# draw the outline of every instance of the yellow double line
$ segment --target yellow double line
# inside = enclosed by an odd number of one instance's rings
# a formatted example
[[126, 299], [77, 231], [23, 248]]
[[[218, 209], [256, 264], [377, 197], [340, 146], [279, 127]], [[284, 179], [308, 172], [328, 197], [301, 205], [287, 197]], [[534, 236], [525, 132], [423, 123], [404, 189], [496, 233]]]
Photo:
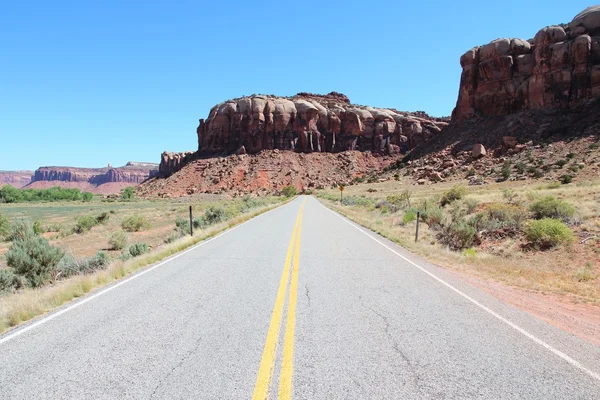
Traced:
[[[290, 288], [288, 303], [286, 326], [284, 336], [284, 343], [278, 395], [279, 400], [291, 400], [292, 390], [293, 359], [294, 343], [294, 333], [295, 329], [299, 260], [300, 243], [303, 211], [306, 202], [306, 198], [300, 207], [296, 220], [288, 249], [280, 282], [262, 356], [252, 399], [257, 400], [264, 400], [268, 397], [274, 370], [280, 331], [283, 317], [283, 312], [288, 283]], [[290, 279], [290, 267], [291, 269], [291, 282]]]

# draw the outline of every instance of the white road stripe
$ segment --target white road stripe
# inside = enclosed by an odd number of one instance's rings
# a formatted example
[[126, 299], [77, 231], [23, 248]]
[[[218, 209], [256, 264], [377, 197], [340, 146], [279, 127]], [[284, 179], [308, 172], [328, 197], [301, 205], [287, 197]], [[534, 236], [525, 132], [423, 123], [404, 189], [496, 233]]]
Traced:
[[291, 203], [286, 203], [273, 209], [258, 215], [247, 221], [233, 227], [212, 238], [202, 242], [167, 259], [130, 277], [79, 301], [69, 306], [27, 325], [22, 328], [17, 328], [14, 332], [10, 333], [5, 336], [0, 338], [0, 345], [9, 341], [35, 328], [40, 326], [53, 319], [78, 307], [123, 285], [146, 274], [147, 273], [176, 259], [187, 253], [192, 251], [235, 230], [236, 229], [254, 220], [259, 217], [268, 213], [280, 207]]
[[450, 284], [402, 255], [376, 238], [356, 224], [338, 213], [330, 209], [318, 201], [317, 202], [323, 207], [344, 221], [393, 253], [453, 291], [496, 318], [545, 348], [577, 368], [586, 373], [596, 380], [600, 381], [600, 374], [597, 373], [587, 368], [579, 362], [535, 336], [519, 326], [500, 315]]

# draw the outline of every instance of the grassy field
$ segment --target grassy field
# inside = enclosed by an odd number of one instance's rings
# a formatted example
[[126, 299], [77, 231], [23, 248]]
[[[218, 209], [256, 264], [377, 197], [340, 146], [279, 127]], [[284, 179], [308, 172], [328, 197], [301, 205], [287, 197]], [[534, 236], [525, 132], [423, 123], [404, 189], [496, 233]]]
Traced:
[[[463, 198], [440, 208], [441, 199], [456, 183], [441, 183], [433, 185], [416, 186], [399, 181], [390, 180], [382, 183], [352, 185], [345, 188], [343, 206], [339, 201], [339, 189], [329, 189], [315, 193], [324, 203], [358, 223], [398, 243], [416, 253], [439, 265], [484, 279], [491, 279], [503, 284], [523, 289], [566, 296], [573, 301], [600, 304], [600, 181], [589, 181], [565, 185], [544, 181], [515, 181], [476, 186], [466, 186]], [[471, 220], [478, 214], [484, 215], [494, 208], [517, 210], [527, 218], [520, 229], [499, 229], [474, 240], [472, 244], [463, 248], [449, 245], [452, 240], [444, 237], [443, 229], [423, 222], [420, 225], [420, 241], [415, 243], [416, 216], [414, 210], [422, 210], [426, 204], [431, 208], [440, 209], [444, 219], [451, 220], [456, 210], [463, 210], [461, 218], [466, 221]], [[575, 214], [565, 222], [574, 234], [572, 242], [541, 250], [531, 246], [524, 232], [534, 219], [529, 208], [534, 202], [549, 196], [575, 206]], [[411, 207], [404, 202], [397, 207], [392, 207], [388, 200], [397, 199], [408, 190]]]
[[[91, 203], [50, 203], [19, 205], [0, 205], [0, 213], [13, 222], [22, 220], [37, 221], [45, 232], [41, 234], [49, 240], [50, 244], [59, 248], [75, 261], [74, 265], [82, 265], [85, 260], [93, 259], [99, 252], [108, 254], [109, 262], [101, 268], [87, 272], [79, 272], [67, 278], [55, 279], [40, 287], [35, 288], [27, 287], [16, 290], [0, 292], [0, 334], [7, 329], [53, 309], [96, 288], [121, 278], [137, 270], [167, 257], [285, 202], [285, 197], [246, 198], [232, 200], [218, 196], [204, 196], [191, 199], [103, 203], [98, 201]], [[103, 220], [88, 231], [77, 233], [78, 220], [82, 217], [92, 217], [91, 220]], [[126, 238], [126, 244], [120, 249], [113, 249], [109, 242], [114, 232], [122, 232]], [[145, 222], [138, 232], [123, 230], [123, 223], [132, 217]], [[144, 243], [149, 251], [133, 258], [128, 247], [137, 243]], [[198, 224], [192, 237], [188, 235], [189, 205], [193, 208], [194, 218]], [[0, 254], [6, 254], [13, 244], [9, 241], [0, 242]], [[10, 270], [5, 257], [0, 256], [0, 269]], [[176, 226], [177, 219], [180, 226]]]

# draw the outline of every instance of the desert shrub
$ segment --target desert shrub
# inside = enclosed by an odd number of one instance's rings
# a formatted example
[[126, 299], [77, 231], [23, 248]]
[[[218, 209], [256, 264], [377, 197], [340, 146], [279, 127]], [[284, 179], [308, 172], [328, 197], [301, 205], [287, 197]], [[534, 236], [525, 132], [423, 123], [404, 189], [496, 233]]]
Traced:
[[466, 248], [462, 253], [465, 257], [472, 258], [476, 257], [477, 255], [478, 254], [476, 249], [470, 248]]
[[[178, 216], [175, 221], [176, 229], [177, 230], [183, 235], [190, 233], [189, 219]], [[194, 222], [194, 228], [200, 228], [200, 226], [202, 222], [200, 218], [196, 218], [193, 222]]]
[[354, 206], [369, 207], [373, 205], [373, 201], [369, 199], [364, 197], [354, 196], [345, 196], [344, 198], [343, 196], [342, 204], [348, 206]]
[[477, 200], [473, 198], [465, 198], [463, 201], [467, 214], [471, 214], [476, 211], [479, 204], [478, 200]]
[[16, 274], [10, 269], [0, 269], [0, 292], [12, 292], [17, 289], [23, 288], [28, 286], [28, 281], [23, 277]]
[[110, 264], [111, 260], [110, 256], [105, 251], [99, 251], [95, 256], [78, 260], [74, 258], [69, 254], [65, 255], [58, 264], [57, 268], [59, 271], [59, 277], [64, 278], [80, 274], [91, 273], [104, 268]]
[[11, 230], [7, 239], [11, 241], [25, 240], [33, 238], [35, 234], [31, 221], [24, 219], [16, 219], [11, 226]]
[[503, 197], [507, 202], [509, 204], [515, 204], [517, 201], [518, 194], [513, 190], [511, 189], [502, 189]]
[[456, 220], [451, 223], [442, 229], [439, 235], [439, 239], [453, 249], [458, 250], [471, 247], [474, 241], [476, 231], [474, 227], [465, 220]]
[[33, 223], [32, 227], [34, 232], [34, 234], [39, 235], [43, 234], [45, 231], [41, 223], [41, 221], [37, 220]]
[[73, 201], [81, 201], [83, 198], [82, 194], [79, 189], [67, 189], [58, 187], [54, 187], [47, 189], [17, 189], [8, 185], [4, 185], [0, 190], [0, 203], [38, 202]]
[[404, 212], [402, 222], [403, 224], [407, 224], [412, 222], [416, 220], [417, 218], [417, 210], [413, 208], [409, 208]]
[[[221, 207], [215, 206], [210, 206], [205, 212], [202, 216], [198, 218], [193, 221], [194, 227], [198, 228], [203, 229], [207, 227], [224, 221], [228, 219], [230, 215], [238, 214], [233, 210], [227, 211]], [[187, 226], [189, 227], [189, 223]]]
[[552, 218], [564, 220], [574, 216], [576, 210], [574, 206], [553, 196], [546, 196], [534, 202], [530, 206], [530, 211], [532, 212], [535, 219]]
[[63, 257], [64, 253], [58, 248], [52, 245], [43, 237], [34, 235], [21, 240], [15, 240], [6, 254], [7, 265], [13, 269], [15, 273], [25, 277], [31, 286], [36, 287], [40, 286], [52, 280], [55, 276], [57, 271], [56, 266]]
[[132, 257], [131, 252], [130, 254], [129, 249], [122, 251], [120, 255], [119, 254], [119, 259], [122, 261], [126, 261], [131, 259]]
[[120, 250], [124, 249], [127, 245], [128, 241], [128, 237], [126, 233], [124, 231], [120, 230], [121, 231], [116, 231], [111, 234], [109, 238], [109, 248], [112, 250]]
[[591, 281], [596, 279], [596, 276], [594, 274], [592, 264], [591, 262], [587, 262], [584, 268], [579, 270], [574, 273], [574, 279], [578, 282], [584, 282]]
[[165, 238], [164, 243], [168, 244], [171, 243], [172, 243], [181, 238], [182, 236], [181, 232], [172, 232]]
[[515, 165], [515, 168], [519, 174], [521, 174], [525, 173], [527, 166], [524, 162], [520, 162]]
[[510, 160], [506, 160], [503, 164], [502, 168], [501, 169], [501, 175], [503, 180], [505, 181], [510, 177], [511, 173], [511, 162]]
[[572, 182], [573, 177], [571, 175], [565, 174], [566, 175], [562, 175], [559, 179], [562, 184], [568, 184]]
[[82, 195], [82, 201], [86, 202], [90, 202], [93, 198], [93, 194], [90, 192], [83, 192]]
[[467, 194], [467, 190], [465, 187], [457, 185], [448, 191], [444, 192], [440, 201], [441, 206], [445, 206], [455, 201], [463, 198]]
[[528, 217], [528, 211], [516, 205], [496, 203], [492, 203], [486, 207], [485, 212], [479, 215], [479, 218], [475, 221], [473, 223], [477, 230], [496, 231], [502, 229], [507, 229], [515, 231], [520, 231], [524, 223]]
[[392, 204], [398, 208], [409, 207], [411, 207], [411, 202], [410, 202], [412, 195], [412, 193], [407, 189], [401, 193], [397, 195], [391, 195], [387, 196], [386, 200], [387, 202]]
[[421, 212], [421, 217], [423, 222], [427, 223], [430, 227], [435, 229], [440, 227], [444, 224], [445, 218], [444, 212], [441, 208], [437, 207], [432, 207]]
[[281, 191], [284, 196], [289, 198], [290, 197], [295, 196], [297, 193], [297, 189], [293, 186], [286, 186]]
[[568, 160], [564, 159], [561, 159], [557, 161], [556, 160], [555, 165], [556, 165], [560, 168], [561, 168], [568, 163]]
[[144, 230], [149, 229], [151, 225], [147, 218], [143, 216], [138, 214], [134, 214], [124, 219], [121, 224], [122, 229], [129, 232], [136, 232]]
[[560, 187], [561, 186], [560, 182], [552, 182], [546, 185], [547, 190], [548, 189], [556, 189]]
[[567, 159], [570, 160], [574, 158], [575, 156], [575, 154], [573, 153], [568, 153], [566, 156]]
[[8, 237], [10, 233], [11, 229], [11, 226], [8, 218], [0, 213], [0, 241]]
[[121, 200], [125, 201], [129, 201], [134, 199], [135, 197], [135, 191], [133, 187], [127, 187], [121, 190]]
[[91, 216], [81, 216], [76, 219], [76, 225], [74, 229], [75, 233], [81, 234], [87, 232], [94, 226], [98, 225], [98, 222], [96, 218]]
[[525, 235], [527, 240], [531, 242], [533, 246], [540, 249], [544, 249], [562, 245], [567, 245], [573, 242], [574, 236], [570, 228], [561, 221], [551, 218], [546, 218], [538, 220], [532, 221], [528, 224]]
[[96, 220], [98, 224], [103, 224], [107, 223], [110, 217], [110, 214], [107, 212], [103, 212], [97, 216], [96, 219]]
[[130, 246], [129, 249], [129, 253], [130, 253], [132, 257], [136, 257], [148, 252], [148, 248], [147, 244], [142, 242], [143, 243], [136, 243]]

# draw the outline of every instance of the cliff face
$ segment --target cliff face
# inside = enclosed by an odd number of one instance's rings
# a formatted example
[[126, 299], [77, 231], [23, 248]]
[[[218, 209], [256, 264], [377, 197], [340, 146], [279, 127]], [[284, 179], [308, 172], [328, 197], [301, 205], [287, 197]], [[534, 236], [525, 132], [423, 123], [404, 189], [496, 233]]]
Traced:
[[513, 39], [497, 39], [486, 45], [474, 48], [466, 52], [460, 59], [462, 71], [458, 100], [451, 121], [460, 121], [479, 115], [505, 115], [527, 110], [546, 108], [569, 108], [585, 100], [600, 96], [600, 5], [588, 8], [579, 14], [568, 24], [543, 28], [531, 40]]
[[236, 153], [257, 153], [263, 150], [281, 149], [302, 152], [339, 152], [349, 150], [371, 151], [375, 153], [396, 154], [403, 150], [411, 149], [439, 132], [448, 123], [443, 119], [435, 119], [423, 113], [409, 113], [395, 110], [352, 105], [346, 96], [333, 92], [325, 96], [304, 93], [288, 98], [264, 95], [256, 95], [227, 101], [212, 108], [207, 119], [201, 119], [197, 130], [198, 140], [198, 149], [200, 154]]
[[32, 182], [49, 181], [76, 182], [86, 182], [94, 185], [98, 185], [115, 182], [122, 183], [128, 183], [134, 185], [138, 184], [156, 173], [157, 164], [143, 163], [133, 163], [129, 162], [126, 166], [114, 168], [110, 167], [97, 169], [91, 168], [55, 167], [42, 167], [36, 170], [32, 178]]
[[31, 178], [34, 171], [0, 171], [0, 187], [6, 184], [18, 188], [25, 186], [31, 182]]

